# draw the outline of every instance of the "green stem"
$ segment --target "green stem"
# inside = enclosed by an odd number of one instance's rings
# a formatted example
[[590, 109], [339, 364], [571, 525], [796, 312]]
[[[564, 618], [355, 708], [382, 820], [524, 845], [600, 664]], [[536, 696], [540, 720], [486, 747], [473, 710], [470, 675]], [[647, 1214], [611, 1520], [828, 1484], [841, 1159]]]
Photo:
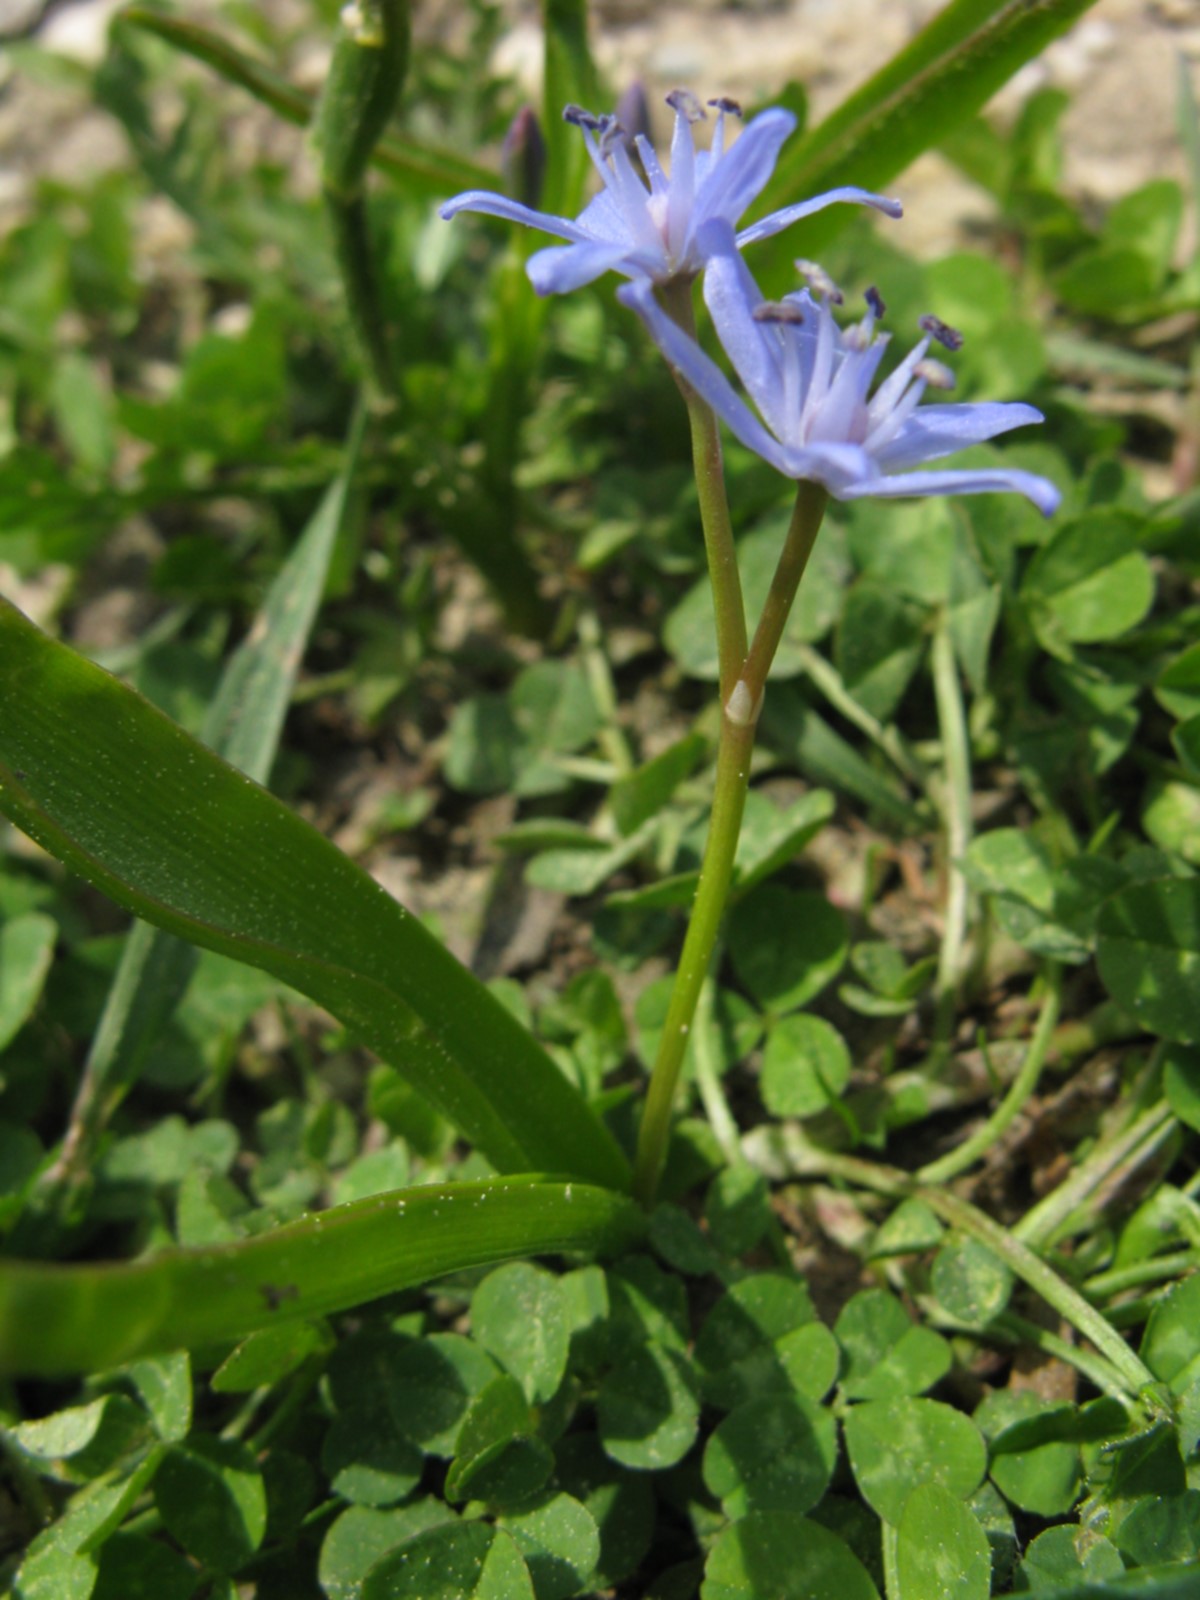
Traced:
[[1007, 1263], [1013, 1272], [1086, 1337], [1111, 1365], [1130, 1399], [1155, 1380], [1151, 1372], [1100, 1312], [1038, 1256], [1009, 1232], [963, 1199], [944, 1190], [919, 1187], [915, 1193], [935, 1211], [959, 1230], [972, 1236]]
[[[696, 451], [696, 465], [714, 594], [721, 673], [722, 711], [712, 812], [700, 878], [642, 1118], [633, 1183], [633, 1196], [648, 1206], [653, 1201], [668, 1141], [672, 1103], [700, 991], [712, 959], [732, 881], [738, 839], [748, 785], [755, 734], [767, 674], [817, 534], [826, 499], [824, 488], [801, 482], [788, 534], [752, 645], [746, 651], [744, 609], [726, 508], [719, 447], [717, 440], [712, 451]], [[688, 410], [693, 413], [702, 403], [692, 395]], [[716, 525], [710, 538], [710, 520], [716, 507]], [[741, 654], [735, 661], [732, 653], [740, 644]]]
[[700, 879], [652, 1074], [641, 1123], [633, 1184], [633, 1196], [647, 1206], [653, 1202], [669, 1136], [671, 1107], [700, 992], [711, 961], [732, 880], [735, 856], [748, 783], [756, 724], [737, 725], [723, 713], [711, 816]]
[[965, 1200], [941, 1188], [925, 1186], [901, 1170], [855, 1157], [828, 1152], [814, 1145], [795, 1127], [784, 1126], [774, 1129], [756, 1164], [779, 1175], [838, 1177], [854, 1185], [898, 1199], [915, 1198], [923, 1201], [944, 1221], [983, 1244], [1008, 1265], [1013, 1272], [1093, 1344], [1111, 1366], [1124, 1392], [1133, 1399], [1154, 1377], [1103, 1315], [1024, 1243]]
[[1142, 1037], [1145, 1031], [1141, 1023], [1132, 1018], [1112, 1001], [1104, 1001], [1084, 1017], [1065, 1021], [1056, 1029], [1052, 1045], [1052, 1054], [1057, 1060], [1065, 1062], [1094, 1053], [1106, 1045]]
[[969, 1139], [944, 1157], [921, 1168], [916, 1175], [920, 1182], [930, 1184], [945, 1183], [965, 1170], [989, 1151], [1012, 1123], [1033, 1093], [1046, 1060], [1060, 1008], [1062, 987], [1062, 971], [1058, 963], [1048, 963], [1047, 994], [1032, 1037], [1019, 1070], [1004, 1097], [993, 1113]]
[[1083, 1291], [1090, 1299], [1103, 1300], [1131, 1289], [1181, 1276], [1187, 1272], [1195, 1270], [1198, 1264], [1196, 1250], [1182, 1250], [1119, 1268], [1112, 1268], [1094, 1275], [1082, 1284]]
[[961, 980], [969, 909], [969, 888], [961, 865], [972, 838], [970, 744], [954, 648], [945, 616], [939, 622], [932, 645], [932, 672], [943, 754], [943, 789], [940, 808], [944, 819], [945, 868], [948, 882], [936, 984], [935, 1054], [947, 1047], [953, 1030], [958, 991]]
[[[696, 1083], [707, 1117], [727, 1162], [732, 1166], [743, 1164], [739, 1132], [720, 1083], [720, 1077], [712, 1046], [716, 986], [710, 975], [702, 985], [694, 1021], [693, 1061]], [[718, 963], [714, 951], [714, 966]]]
[[998, 1316], [988, 1329], [989, 1334], [1010, 1338], [1014, 1345], [1036, 1350], [1072, 1367], [1100, 1391], [1126, 1403], [1129, 1397], [1121, 1376], [1107, 1360], [1012, 1312], [1006, 1311]]
[[1165, 1102], [1153, 1107], [1141, 1116], [1118, 1138], [1095, 1149], [1073, 1170], [1066, 1180], [1028, 1211], [1013, 1230], [1014, 1237], [1035, 1248], [1044, 1248], [1060, 1235], [1065, 1223], [1092, 1194], [1124, 1167], [1145, 1147], [1157, 1148], [1158, 1141], [1171, 1133], [1175, 1117]]
[[345, 198], [326, 188], [325, 199], [347, 309], [359, 349], [379, 396], [392, 403], [398, 396], [397, 380], [389, 351], [389, 328], [382, 306], [370, 238], [365, 203], [361, 192]]
[[[682, 380], [677, 378], [688, 412], [696, 483], [714, 604], [722, 703], [731, 695], [747, 653], [747, 631], [743, 598], [726, 492], [718, 422], [710, 407]], [[662, 289], [663, 304], [674, 321], [694, 339], [696, 334], [691, 282], [677, 278]]]
[[302, 1364], [294, 1375], [287, 1391], [277, 1407], [251, 1437], [250, 1445], [257, 1457], [287, 1432], [291, 1424], [300, 1414], [309, 1396], [322, 1376], [328, 1361], [328, 1350], [315, 1354]]
[[923, 763], [910, 748], [896, 726], [885, 726], [864, 707], [848, 690], [840, 674], [830, 661], [811, 645], [801, 645], [795, 648], [795, 655], [808, 679], [836, 711], [874, 743], [909, 782], [923, 792], [928, 786], [929, 775]]
[[598, 743], [611, 764], [616, 778], [625, 777], [634, 770], [635, 764], [629, 743], [619, 723], [617, 695], [601, 626], [595, 612], [589, 609], [581, 612], [577, 626], [584, 671], [601, 726], [597, 736]]
[[826, 489], [817, 483], [801, 481], [797, 485], [797, 496], [783, 550], [744, 666], [734, 687], [734, 693], [743, 688], [753, 714], [756, 718], [770, 668], [782, 636], [799, 583], [804, 573], [818, 534], [828, 497]]

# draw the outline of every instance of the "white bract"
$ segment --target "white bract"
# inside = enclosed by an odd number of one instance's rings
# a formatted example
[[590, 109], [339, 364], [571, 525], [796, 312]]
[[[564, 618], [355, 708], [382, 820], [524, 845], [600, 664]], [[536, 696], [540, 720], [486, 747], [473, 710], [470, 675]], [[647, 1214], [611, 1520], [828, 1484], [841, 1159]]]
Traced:
[[[526, 264], [530, 279], [539, 294], [568, 292], [614, 269], [631, 279], [661, 284], [675, 277], [695, 277], [707, 264], [700, 236], [713, 220], [733, 228], [770, 179], [781, 146], [796, 126], [796, 118], [784, 109], [769, 109], [753, 119], [741, 136], [727, 145], [726, 116], [741, 114], [734, 101], [710, 101], [716, 115], [710, 148], [696, 151], [692, 124], [707, 115], [693, 95], [680, 90], [667, 97], [675, 115], [668, 176], [649, 141], [639, 133], [632, 141], [645, 177], [636, 171], [627, 139], [615, 117], [594, 115], [569, 106], [563, 117], [579, 126], [604, 187], [574, 220], [540, 212], [492, 191], [469, 191], [444, 204], [440, 213], [446, 220], [465, 210], [494, 215], [554, 234], [570, 243], [538, 251]], [[780, 210], [735, 234], [737, 247], [769, 237], [803, 217], [840, 201], [865, 204], [899, 217], [900, 203], [848, 185]]]
[[[1046, 479], [1023, 470], [1006, 468], [910, 470], [1043, 417], [1033, 406], [1017, 403], [920, 404], [928, 387], [952, 388], [954, 376], [939, 362], [928, 359], [930, 336], [924, 337], [872, 394], [871, 388], [889, 341], [875, 326], [883, 304], [871, 290], [865, 319], [844, 329], [835, 324], [830, 303], [842, 298], [820, 270], [800, 262], [818, 298], [805, 289], [777, 303], [766, 302], [741, 258], [731, 227], [721, 222], [707, 226], [701, 245], [707, 255], [704, 294], [720, 341], [763, 420], [756, 417], [719, 368], [660, 306], [648, 281], [619, 288], [618, 299], [638, 313], [669, 362], [746, 446], [791, 478], [816, 480], [838, 499], [1011, 491], [1026, 495], [1047, 517], [1058, 507], [1060, 492]], [[930, 316], [921, 323], [939, 341], [956, 349], [959, 337]]]

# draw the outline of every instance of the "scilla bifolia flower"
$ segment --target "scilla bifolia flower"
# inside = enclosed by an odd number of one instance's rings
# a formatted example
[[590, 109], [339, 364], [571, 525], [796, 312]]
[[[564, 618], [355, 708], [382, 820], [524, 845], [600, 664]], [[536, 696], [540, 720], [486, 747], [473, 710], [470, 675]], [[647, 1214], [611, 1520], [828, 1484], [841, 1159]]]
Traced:
[[1043, 417], [1032, 405], [1013, 403], [920, 404], [927, 388], [951, 389], [954, 375], [927, 354], [932, 339], [953, 350], [962, 338], [932, 316], [920, 319], [926, 335], [871, 395], [870, 391], [889, 339], [874, 328], [884, 309], [876, 290], [868, 291], [864, 320], [839, 329], [830, 308], [843, 297], [824, 273], [810, 262], [797, 263], [810, 286], [775, 303], [765, 301], [741, 258], [731, 227], [719, 222], [708, 226], [701, 244], [708, 256], [704, 293], [718, 337], [763, 420], [759, 421], [717, 366], [659, 305], [649, 282], [633, 283], [618, 290], [618, 299], [638, 313], [668, 361], [743, 443], [789, 477], [817, 481], [837, 499], [1012, 491], [1024, 494], [1047, 516], [1055, 511], [1061, 495], [1048, 480], [1023, 470], [1006, 468], [910, 470]]
[[[649, 186], [633, 167], [624, 130], [616, 117], [595, 115], [575, 107], [565, 108], [564, 119], [579, 126], [604, 186], [575, 221], [536, 210], [490, 191], [468, 191], [440, 208], [446, 220], [465, 210], [495, 215], [556, 235], [570, 243], [538, 251], [527, 262], [528, 277], [539, 294], [568, 292], [614, 269], [632, 279], [662, 284], [676, 277], [695, 277], [707, 263], [699, 236], [714, 219], [731, 230], [768, 182], [782, 144], [795, 128], [795, 117], [784, 109], [771, 109], [754, 118], [740, 137], [726, 149], [726, 115], [740, 115], [740, 108], [730, 100], [711, 101], [716, 117], [710, 149], [696, 151], [691, 124], [707, 116], [698, 99], [679, 89], [666, 98], [676, 114], [668, 177], [648, 140], [639, 132], [632, 141]], [[739, 247], [775, 234], [801, 218], [836, 202], [862, 203], [899, 217], [899, 203], [854, 187], [842, 187], [777, 211], [733, 236]]]

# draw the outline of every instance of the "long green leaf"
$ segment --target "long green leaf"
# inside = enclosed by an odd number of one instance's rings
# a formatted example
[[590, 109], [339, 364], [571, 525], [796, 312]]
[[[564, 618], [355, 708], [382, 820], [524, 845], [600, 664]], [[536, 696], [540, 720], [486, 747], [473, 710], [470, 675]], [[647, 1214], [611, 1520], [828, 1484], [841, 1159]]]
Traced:
[[249, 634], [229, 660], [202, 729], [202, 741], [257, 783], [267, 783], [305, 647], [323, 594], [333, 553], [346, 520], [351, 488], [365, 432], [365, 408], [360, 408], [351, 426], [342, 470], [327, 490], [269, 590]]
[[139, 916], [186, 939], [266, 970], [325, 1006], [412, 1081], [501, 1171], [556, 1170], [618, 1188], [628, 1183], [628, 1167], [611, 1137], [547, 1054], [483, 985], [469, 975], [422, 925], [318, 832], [108, 674], [41, 632], [6, 601], [0, 604], [0, 809], [47, 849]]
[[[256, 782], [267, 782], [303, 653], [323, 592], [332, 555], [345, 520], [350, 488], [363, 440], [365, 412], [361, 407], [352, 423], [343, 470], [329, 488], [272, 585], [253, 627], [227, 664], [201, 733], [204, 742]], [[195, 946], [141, 921], [130, 932], [85, 1064], [61, 1160], [48, 1170], [42, 1189], [43, 1200], [74, 1173], [86, 1171], [95, 1137], [138, 1076], [150, 1048], [182, 999], [196, 964]]]
[[[1016, 71], [1068, 28], [1095, 0], [953, 0], [908, 46], [782, 155], [770, 193], [771, 206], [778, 206], [848, 182], [876, 189], [884, 187], [918, 156], [939, 143], [982, 106]], [[848, 207], [832, 207], [783, 235], [768, 257], [776, 273], [791, 256], [816, 254], [852, 213]]]
[[184, 1347], [194, 1349], [228, 1342], [281, 1320], [330, 1314], [450, 1272], [529, 1254], [568, 1251], [617, 1253], [635, 1241], [644, 1226], [643, 1216], [630, 1201], [606, 1189], [527, 1176], [502, 1180], [429, 1186], [391, 1192], [337, 1207], [240, 1242], [211, 1248], [168, 1251], [138, 1262], [65, 1265], [11, 1260], [0, 1262], [0, 1372], [48, 1376], [106, 1368], [149, 1352]]
[[[310, 121], [316, 108], [311, 98], [269, 67], [244, 53], [220, 34], [202, 24], [133, 5], [120, 13], [120, 21], [156, 36], [212, 68], [227, 80], [244, 88], [286, 120], [302, 126]], [[404, 180], [410, 191], [441, 197], [470, 188], [497, 187], [496, 175], [454, 154], [399, 134], [380, 139], [372, 151], [371, 164]]]
[[563, 122], [562, 112], [571, 103], [596, 110], [597, 80], [587, 38], [587, 0], [543, 0], [544, 59], [542, 117], [547, 147], [547, 162], [542, 201], [545, 210], [573, 215], [579, 207], [590, 166], [586, 148], [578, 129]]

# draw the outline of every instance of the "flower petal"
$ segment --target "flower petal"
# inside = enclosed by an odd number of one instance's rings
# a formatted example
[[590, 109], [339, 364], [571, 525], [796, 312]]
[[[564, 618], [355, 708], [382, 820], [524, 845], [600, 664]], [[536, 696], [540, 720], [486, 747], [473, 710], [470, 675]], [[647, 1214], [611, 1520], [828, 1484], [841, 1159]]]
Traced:
[[705, 168], [703, 185], [698, 195], [696, 227], [713, 218], [721, 218], [733, 225], [770, 180], [781, 147], [796, 127], [796, 116], [781, 108], [773, 108], [755, 117], [727, 151]]
[[595, 194], [581, 212], [577, 220], [578, 239], [616, 244], [621, 242], [629, 249], [632, 243], [620, 202], [609, 187], [605, 187]]
[[535, 252], [526, 263], [526, 274], [539, 296], [567, 292], [591, 282], [611, 269], [639, 271], [631, 260], [632, 251], [628, 245], [584, 241], [564, 247], [554, 246]]
[[861, 446], [849, 443], [819, 443], [787, 450], [788, 475], [797, 479], [808, 479], [822, 483], [835, 498], [848, 499], [858, 486], [872, 481], [875, 468], [868, 454]]
[[1042, 414], [1029, 404], [978, 402], [946, 405], [924, 405], [917, 408], [906, 418], [894, 437], [876, 452], [880, 466], [903, 467], [937, 459], [967, 446], [982, 442], [1015, 428], [1044, 421]]
[[724, 421], [740, 441], [785, 475], [791, 475], [786, 452], [752, 413], [714, 362], [660, 307], [648, 282], [640, 280], [618, 288], [617, 297], [620, 302], [637, 313], [670, 365]]
[[695, 190], [695, 149], [691, 123], [684, 110], [676, 109], [671, 151], [670, 179], [667, 198], [666, 239], [668, 250], [672, 256], [682, 256], [693, 219]]
[[449, 220], [463, 211], [492, 215], [543, 231], [571, 241], [587, 240], [588, 234], [577, 223], [553, 214], [539, 212], [494, 191], [467, 191], [445, 203], [438, 209], [442, 220]]
[[739, 247], [773, 236], [796, 221], [836, 203], [856, 203], [870, 206], [894, 218], [903, 215], [900, 201], [875, 194], [855, 186], [842, 186], [773, 213], [740, 232], [737, 237]]
[[1021, 469], [990, 468], [977, 470], [965, 469], [907, 473], [868, 480], [839, 493], [838, 498], [853, 499], [869, 497], [892, 498], [948, 493], [959, 494], [1002, 492], [1016, 492], [1024, 495], [1047, 517], [1053, 515], [1061, 500], [1061, 493], [1049, 480]]
[[753, 311], [764, 299], [737, 249], [732, 227], [724, 220], [714, 219], [701, 232], [696, 243], [708, 260], [704, 281], [704, 297], [720, 342], [759, 411], [776, 434], [784, 435], [784, 418], [778, 414], [783, 393], [782, 345], [777, 330], [754, 320]]

